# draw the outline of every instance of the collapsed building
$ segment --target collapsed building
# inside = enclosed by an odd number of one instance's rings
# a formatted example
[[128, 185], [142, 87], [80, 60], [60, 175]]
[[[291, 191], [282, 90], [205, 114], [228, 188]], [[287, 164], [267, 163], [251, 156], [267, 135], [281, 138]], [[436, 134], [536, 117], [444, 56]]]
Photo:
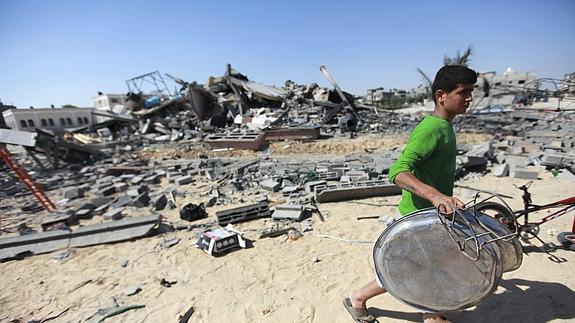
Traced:
[[[253, 81], [228, 65], [223, 76], [210, 78], [204, 85], [170, 76], [180, 87], [178, 93], [169, 93], [163, 85], [151, 93], [141, 93], [141, 88], [130, 85], [128, 95], [107, 95], [102, 93], [94, 98], [96, 109], [27, 109], [23, 112], [38, 112], [33, 133], [26, 123], [26, 129], [0, 129], [0, 144], [15, 145], [23, 149], [11, 156], [34, 174], [34, 179], [50, 199], [54, 199], [57, 210], [45, 211], [19, 178], [9, 171], [8, 164], [0, 164], [3, 170], [0, 182], [3, 198], [23, 202], [1, 205], [4, 216], [1, 230], [12, 235], [69, 229], [95, 216], [111, 222], [142, 213], [147, 216], [109, 226], [86, 228], [84, 235], [94, 235], [92, 241], [82, 241], [81, 235], [60, 232], [54, 236], [55, 248], [111, 242], [143, 236], [162, 221], [158, 215], [166, 209], [181, 209], [181, 220], [203, 221], [195, 230], [264, 218], [287, 222], [289, 227], [308, 231], [310, 213], [319, 211], [316, 204], [399, 194], [399, 189], [387, 180], [388, 169], [398, 154], [400, 147], [385, 151], [355, 153], [334, 157], [305, 157], [275, 156], [269, 146], [273, 141], [307, 142], [333, 138], [353, 138], [359, 135], [380, 135], [408, 133], [423, 117], [423, 113], [401, 113], [385, 110], [359, 102], [350, 94], [343, 91], [323, 66], [321, 71], [332, 84], [334, 89], [321, 88], [317, 84], [299, 85], [288, 80], [281, 88]], [[515, 92], [491, 90], [486, 98], [501, 97], [507, 109], [492, 113], [472, 113], [458, 117], [453, 125], [462, 132], [495, 134], [491, 141], [472, 146], [458, 145], [458, 179], [481, 174], [536, 179], [543, 168], [553, 169], [567, 179], [574, 177], [567, 170], [575, 159], [575, 115], [570, 111], [530, 110], [508, 97]], [[42, 236], [0, 242], [1, 258], [6, 260], [27, 252], [47, 252], [54, 249], [32, 247], [48, 238]], [[142, 152], [149, 150], [165, 151], [176, 146], [180, 152], [200, 147], [200, 152], [191, 159], [178, 154], [148, 158]], [[40, 113], [79, 112], [90, 114], [89, 122], [68, 124], [66, 119], [56, 128], [61, 118]], [[258, 155], [220, 157], [208, 156], [207, 151], [245, 150], [259, 151]], [[533, 82], [532, 74], [512, 76], [514, 90]], [[36, 229], [29, 222], [29, 214], [43, 214]], [[159, 79], [160, 73], [149, 73], [130, 80], [130, 84], [144, 78]], [[182, 203], [190, 195], [201, 201], [201, 207]], [[486, 73], [485, 80], [495, 88], [498, 78]], [[117, 232], [121, 239], [111, 239], [101, 231]], [[53, 118], [54, 129], [44, 125], [41, 120]], [[7, 109], [2, 115], [10, 117], [16, 115]], [[228, 208], [213, 213], [211, 207]], [[274, 232], [288, 232], [277, 227]], [[60, 241], [75, 241], [71, 245]], [[19, 122], [8, 121], [9, 126]], [[563, 92], [573, 88], [565, 86]]]

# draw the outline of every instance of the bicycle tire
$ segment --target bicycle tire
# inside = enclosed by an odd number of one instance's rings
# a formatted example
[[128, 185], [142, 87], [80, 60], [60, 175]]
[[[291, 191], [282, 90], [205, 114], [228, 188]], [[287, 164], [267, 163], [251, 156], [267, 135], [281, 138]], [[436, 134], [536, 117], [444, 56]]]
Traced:
[[500, 222], [506, 226], [512, 231], [516, 230], [515, 225], [514, 216], [507, 207], [499, 203], [490, 201], [486, 201], [475, 205], [475, 210], [483, 213], [496, 219]]

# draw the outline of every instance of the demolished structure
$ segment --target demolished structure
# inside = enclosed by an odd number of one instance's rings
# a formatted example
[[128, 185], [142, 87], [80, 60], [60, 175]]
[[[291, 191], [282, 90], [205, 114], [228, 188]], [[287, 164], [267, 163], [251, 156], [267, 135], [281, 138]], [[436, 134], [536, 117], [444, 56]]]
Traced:
[[[200, 229], [248, 221], [288, 221], [310, 229], [306, 223], [315, 212], [324, 221], [317, 204], [400, 194], [399, 188], [387, 180], [387, 171], [401, 149], [400, 143], [390, 150], [356, 152], [337, 156], [312, 156], [314, 151], [304, 151], [311, 156], [283, 156], [272, 149], [274, 141], [287, 147], [295, 142], [303, 144], [328, 139], [335, 141], [370, 135], [382, 136], [407, 133], [424, 117], [423, 113], [405, 114], [359, 103], [352, 95], [343, 91], [323, 65], [320, 69], [333, 86], [333, 91], [314, 85], [297, 85], [288, 80], [282, 88], [254, 82], [228, 65], [224, 76], [211, 78], [203, 85], [168, 76], [181, 86], [179, 93], [172, 95], [168, 90], [142, 94], [137, 82], [148, 77], [158, 81], [159, 72], [150, 73], [128, 80], [130, 94], [121, 97], [101, 94], [94, 100], [100, 102], [91, 113], [90, 121], [73, 128], [53, 129], [36, 129], [34, 133], [0, 128], [0, 144], [12, 145], [13, 156], [21, 162], [56, 205], [57, 211], [43, 211], [18, 179], [3, 163], [0, 181], [3, 202], [0, 232], [13, 237], [0, 240], [2, 260], [23, 254], [56, 250], [47, 246], [32, 246], [44, 239], [58, 239], [57, 246], [80, 246], [142, 237], [161, 223], [160, 215], [171, 209], [182, 209], [189, 204], [189, 196], [206, 207], [207, 218], [198, 217], [199, 224], [171, 224], [173, 228]], [[474, 146], [459, 145], [457, 177], [490, 173], [494, 175], [536, 179], [543, 168], [551, 169], [566, 178], [574, 178], [566, 169], [575, 161], [575, 115], [569, 110], [552, 111], [525, 109], [532, 101], [520, 102], [509, 97], [516, 92], [496, 92], [497, 78], [488, 72], [483, 79], [489, 84], [489, 97], [505, 97], [504, 108], [498, 111], [473, 111], [456, 119], [454, 125], [461, 132], [492, 134], [493, 140]], [[113, 233], [125, 221], [139, 227], [137, 234], [119, 234], [123, 239], [99, 238]], [[572, 77], [559, 89], [566, 106], [573, 94]], [[534, 76], [527, 74], [513, 77], [518, 87], [534, 83]], [[80, 232], [76, 226], [96, 219], [116, 225], [86, 226]], [[73, 243], [75, 233], [92, 236], [94, 243]], [[478, 82], [477, 91], [485, 91], [484, 83]], [[42, 215], [31, 220], [31, 214]], [[243, 150], [256, 151], [244, 155]], [[49, 234], [40, 230], [59, 232]], [[3, 116], [10, 116], [10, 109]]]

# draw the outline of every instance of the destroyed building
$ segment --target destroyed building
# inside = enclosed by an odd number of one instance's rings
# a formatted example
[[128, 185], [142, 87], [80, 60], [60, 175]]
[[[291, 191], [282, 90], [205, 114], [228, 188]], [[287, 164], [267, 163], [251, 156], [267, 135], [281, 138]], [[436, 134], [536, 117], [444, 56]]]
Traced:
[[91, 125], [93, 123], [92, 108], [78, 108], [65, 107], [61, 108], [18, 109], [11, 108], [1, 113], [8, 128], [15, 130], [30, 131], [40, 128], [58, 131]]

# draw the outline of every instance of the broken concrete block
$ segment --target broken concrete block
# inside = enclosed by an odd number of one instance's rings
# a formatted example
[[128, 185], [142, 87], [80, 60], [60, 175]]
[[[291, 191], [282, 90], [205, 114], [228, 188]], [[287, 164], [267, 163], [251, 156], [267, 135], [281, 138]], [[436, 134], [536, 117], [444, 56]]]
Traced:
[[260, 187], [269, 191], [277, 192], [279, 189], [281, 185], [281, 184], [275, 180], [271, 179], [267, 179], [265, 180], [264, 180], [259, 183]]
[[385, 196], [400, 195], [402, 189], [386, 180], [371, 180], [363, 182], [342, 183], [335, 185], [328, 185], [326, 184], [315, 186], [316, 201], [321, 203], [328, 202], [341, 201], [366, 198], [378, 196]]
[[100, 185], [105, 184], [111, 184], [115, 178], [115, 176], [105, 176], [107, 177], [103, 177], [97, 180], [96, 179], [96, 184]]
[[465, 155], [467, 156], [480, 157], [484, 157], [489, 159], [493, 157], [494, 152], [494, 148], [491, 142], [485, 142], [483, 143], [474, 145]]
[[123, 181], [129, 181], [137, 175], [133, 174], [122, 174], [121, 176], [120, 174], [120, 179]]
[[93, 213], [99, 215], [103, 214], [110, 205], [110, 203], [107, 203], [102, 205], [97, 207], [97, 208], [93, 210]]
[[164, 210], [167, 205], [167, 197], [163, 194], [160, 195], [154, 198], [152, 202], [154, 210]]
[[[106, 204], [110, 203], [112, 200], [111, 198], [103, 197], [97, 197], [92, 199], [91, 199], [89, 203], [86, 204], [90, 204], [95, 206], [93, 207], [99, 207]], [[83, 207], [81, 208], [85, 208], [87, 207]]]
[[557, 176], [555, 177], [558, 179], [570, 181], [575, 181], [575, 175], [570, 172], [566, 170], [561, 170]]
[[278, 219], [276, 220], [284, 219], [288, 219], [298, 221], [302, 221], [304, 214], [303, 205], [294, 205], [284, 204], [282, 205], [277, 205], [275, 210], [272, 214], [272, 219]]
[[120, 208], [128, 205], [132, 202], [133, 198], [125, 195], [126, 196], [122, 196], [119, 198], [113, 203], [112, 202], [111, 208]]
[[183, 176], [183, 174], [178, 171], [171, 171], [173, 172], [168, 171], [166, 174], [166, 176], [170, 182], [174, 182], [176, 178]]
[[138, 175], [137, 176], [133, 176], [130, 180], [130, 184], [135, 185], [140, 185], [144, 180], [144, 178], [142, 176]]
[[253, 204], [225, 210], [217, 211], [216, 216], [218, 220], [218, 224], [221, 226], [227, 225], [229, 223], [234, 223], [241, 222], [263, 217], [267, 217], [272, 213], [269, 209], [269, 205], [266, 201]]
[[144, 236], [160, 224], [162, 218], [158, 215], [130, 218], [123, 220], [92, 225], [81, 227], [71, 232], [67, 230], [61, 230], [20, 236], [0, 239], [0, 260], [11, 259], [23, 255], [40, 254], [63, 249], [95, 245], [105, 243], [115, 242], [133, 239]]
[[44, 220], [41, 224], [43, 231], [46, 231], [62, 229], [66, 229], [68, 225], [78, 224], [78, 219], [75, 215], [63, 214], [51, 214], [48, 218]]
[[502, 164], [506, 161], [507, 157], [507, 155], [503, 152], [499, 152], [495, 154], [493, 158], [493, 162], [497, 163], [498, 164]]
[[208, 180], [212, 180], [216, 178], [215, 171], [213, 170], [206, 170], [205, 173], [205, 175]]
[[147, 184], [159, 184], [161, 181], [160, 175], [156, 174], [155, 175], [151, 175], [145, 178], [144, 179], [144, 183]]
[[117, 193], [118, 192], [122, 192], [128, 189], [128, 184], [122, 182], [114, 184], [114, 187]]
[[352, 180], [349, 176], [345, 175], [342, 175], [340, 179], [340, 183], [351, 183], [352, 181]]
[[507, 164], [499, 164], [501, 165], [497, 165], [493, 168], [492, 173], [494, 176], [501, 177], [507, 176], [509, 173], [509, 165]]
[[134, 197], [135, 197], [147, 191], [147, 188], [144, 186], [134, 186], [128, 190], [126, 194], [129, 196]]
[[310, 193], [314, 191], [315, 186], [319, 185], [323, 185], [327, 183], [325, 180], [320, 180], [318, 181], [312, 181], [305, 183], [305, 191]]
[[193, 182], [193, 177], [188, 175], [184, 176], [182, 176], [175, 178], [174, 177], [174, 182], [179, 185], [185, 185], [189, 184]]
[[347, 171], [344, 176], [347, 176], [352, 182], [363, 181], [369, 180], [369, 175], [364, 171], [350, 170], [352, 171]]
[[285, 186], [281, 191], [284, 196], [288, 196], [292, 194], [297, 192], [299, 190], [298, 186]]
[[545, 152], [541, 160], [541, 165], [551, 167], [556, 167], [571, 163], [571, 162], [575, 161], [575, 157], [565, 154], [554, 152]]
[[525, 152], [525, 148], [522, 146], [514, 146], [511, 151], [511, 153], [516, 154], [523, 154]]
[[122, 218], [122, 213], [124, 209], [125, 208], [115, 208], [117, 209], [112, 209], [103, 214], [102, 216], [107, 219], [117, 220]]
[[533, 180], [538, 178], [539, 171], [535, 170], [531, 170], [526, 168], [520, 167], [513, 167], [510, 171], [509, 176], [515, 178], [519, 178], [524, 179]]
[[139, 207], [145, 207], [150, 204], [150, 199], [147, 193], [144, 192], [136, 197], [134, 199], [131, 204], [132, 206]]
[[108, 196], [116, 193], [116, 189], [115, 186], [107, 186], [107, 187], [100, 189], [99, 193], [104, 196]]
[[218, 200], [218, 197], [212, 196], [208, 201], [206, 204], [206, 207], [211, 207], [217, 204]]
[[565, 145], [563, 141], [555, 140], [556, 141], [551, 141], [551, 144], [550, 142], [549, 147], [553, 148], [560, 149], [564, 147], [565, 147]]
[[88, 218], [93, 214], [94, 210], [95, 209], [81, 209], [77, 211], [73, 214], [76, 216], [80, 219], [84, 219]]
[[469, 156], [466, 155], [462, 156], [456, 156], [457, 164], [462, 166], [465, 167], [472, 167], [484, 165], [488, 162], [486, 157], [478, 156]]
[[338, 177], [340, 177], [344, 175], [345, 173], [346, 172], [350, 170], [350, 168], [345, 166], [340, 166], [342, 167], [330, 167], [330, 171], [332, 172], [336, 172], [338, 175]]
[[69, 187], [64, 189], [63, 194], [64, 198], [71, 199], [69, 200], [81, 197], [83, 197], [84, 193], [84, 191], [79, 189], [78, 187]]

